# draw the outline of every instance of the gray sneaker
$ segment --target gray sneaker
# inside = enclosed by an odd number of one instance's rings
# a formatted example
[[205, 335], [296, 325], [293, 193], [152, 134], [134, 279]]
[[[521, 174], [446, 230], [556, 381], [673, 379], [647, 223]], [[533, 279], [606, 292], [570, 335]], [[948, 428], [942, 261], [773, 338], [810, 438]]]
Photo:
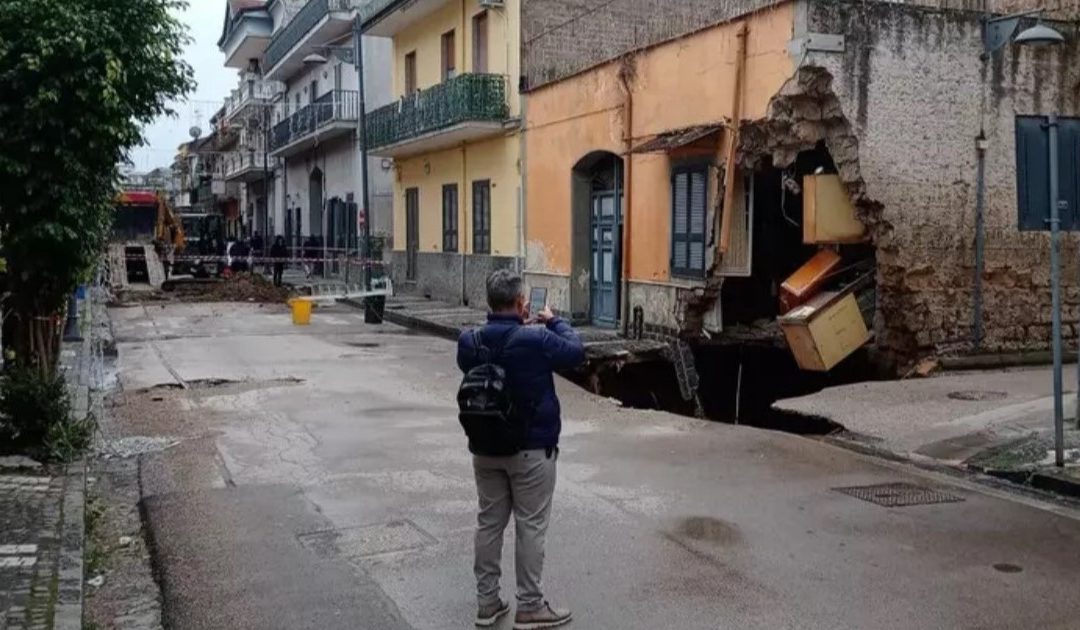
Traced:
[[475, 625], [479, 627], [490, 627], [496, 624], [498, 620], [509, 612], [511, 606], [508, 602], [500, 600], [498, 603], [486, 606], [479, 607], [477, 614]]
[[561, 626], [570, 622], [572, 618], [570, 610], [554, 608], [546, 600], [541, 607], [534, 611], [518, 611], [515, 616], [514, 630], [537, 630]]

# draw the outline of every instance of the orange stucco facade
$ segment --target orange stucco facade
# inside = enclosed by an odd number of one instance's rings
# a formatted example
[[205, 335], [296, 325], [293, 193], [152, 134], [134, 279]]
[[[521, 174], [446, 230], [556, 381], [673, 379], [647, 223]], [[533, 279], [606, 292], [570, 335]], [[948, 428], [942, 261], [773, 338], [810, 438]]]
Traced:
[[[793, 32], [794, 7], [788, 2], [637, 52], [630, 61], [613, 61], [531, 92], [527, 99], [525, 148], [527, 218], [526, 222], [527, 270], [536, 273], [567, 276], [572, 273], [572, 170], [582, 157], [599, 150], [623, 156], [627, 174], [623, 189], [628, 201], [623, 210], [629, 256], [624, 265], [630, 281], [670, 283], [671, 158], [665, 153], [628, 153], [628, 149], [665, 132], [700, 125], [721, 124], [731, 119], [738, 53], [738, 33], [745, 23], [747, 30], [745, 65], [740, 119], [751, 120], [764, 117], [769, 101], [795, 70], [787, 48]], [[632, 112], [627, 139], [626, 111]], [[714, 172], [710, 190], [717, 190]], [[714, 161], [723, 162], [721, 149]], [[629, 100], [623, 82], [629, 86]]]

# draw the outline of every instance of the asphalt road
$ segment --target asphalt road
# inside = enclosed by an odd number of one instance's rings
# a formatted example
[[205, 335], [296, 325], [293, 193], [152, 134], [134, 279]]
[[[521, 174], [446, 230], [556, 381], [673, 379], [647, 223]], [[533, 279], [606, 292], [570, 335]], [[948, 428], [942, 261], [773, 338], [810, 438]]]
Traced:
[[[316, 311], [312, 327], [294, 328], [283, 306], [185, 304], [112, 309], [121, 387], [112, 428], [115, 436], [168, 436], [179, 444], [142, 460], [143, 507], [163, 588], [166, 628], [301, 628], [442, 629], [472, 627], [471, 541], [475, 502], [468, 457], [452, 400], [458, 383], [452, 344], [388, 325], [366, 326], [357, 312], [343, 307]], [[1080, 523], [1070, 511], [915, 472], [801, 437], [622, 408], [561, 382], [565, 429], [545, 578], [549, 599], [575, 609], [574, 627], [593, 629], [700, 629], [1079, 628], [1080, 606], [1074, 587], [1080, 576]], [[896, 481], [935, 488], [960, 501], [885, 508], [834, 490]], [[503, 587], [512, 596], [512, 539], [507, 539]]]

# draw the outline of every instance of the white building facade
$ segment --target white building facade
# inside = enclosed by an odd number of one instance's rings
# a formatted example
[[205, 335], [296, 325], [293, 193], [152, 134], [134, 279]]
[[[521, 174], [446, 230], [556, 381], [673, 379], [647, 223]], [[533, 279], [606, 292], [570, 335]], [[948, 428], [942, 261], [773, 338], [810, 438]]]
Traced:
[[[369, 212], [362, 212], [362, 182], [358, 144], [359, 80], [353, 61], [355, 16], [360, 0], [229, 0], [224, 32], [218, 47], [226, 54], [226, 65], [242, 70], [240, 84], [226, 105], [226, 117], [239, 124], [242, 130], [236, 155], [226, 161], [227, 177], [244, 183], [244, 209], [251, 217], [251, 225], [263, 235], [283, 235], [291, 246], [300, 247], [312, 237], [329, 253], [356, 252], [362, 223], [370, 217], [373, 236], [387, 238], [392, 234], [392, 164], [376, 157], [369, 160]], [[367, 112], [391, 100], [391, 54], [389, 42], [363, 38], [366, 108]]]

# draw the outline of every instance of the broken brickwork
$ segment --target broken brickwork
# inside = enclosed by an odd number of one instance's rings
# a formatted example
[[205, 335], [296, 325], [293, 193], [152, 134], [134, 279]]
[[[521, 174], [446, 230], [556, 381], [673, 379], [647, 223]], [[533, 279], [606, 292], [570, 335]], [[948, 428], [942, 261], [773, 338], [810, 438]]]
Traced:
[[[925, 353], [972, 351], [976, 173], [975, 139], [984, 127], [988, 145], [986, 156], [986, 270], [984, 276], [984, 351], [1045, 349], [1050, 337], [1049, 239], [1046, 233], [1020, 233], [1016, 226], [1015, 115], [1057, 112], [1065, 116], [1080, 113], [1080, 69], [1070, 61], [1079, 57], [1075, 25], [1052, 24], [1066, 33], [1067, 44], [1056, 49], [1009, 46], [983, 61], [979, 13], [937, 10], [891, 3], [817, 0], [808, 6], [807, 27], [810, 32], [845, 35], [845, 51], [807, 53], [796, 75], [775, 98], [767, 120], [750, 125], [743, 139], [744, 160], [766, 153], [779, 165], [809, 144], [824, 139], [876, 247], [878, 300], [874, 325], [878, 347], [903, 364]], [[1080, 266], [1076, 237], [1067, 236], [1063, 245], [1066, 336], [1074, 338], [1080, 309], [1077, 271]]]

